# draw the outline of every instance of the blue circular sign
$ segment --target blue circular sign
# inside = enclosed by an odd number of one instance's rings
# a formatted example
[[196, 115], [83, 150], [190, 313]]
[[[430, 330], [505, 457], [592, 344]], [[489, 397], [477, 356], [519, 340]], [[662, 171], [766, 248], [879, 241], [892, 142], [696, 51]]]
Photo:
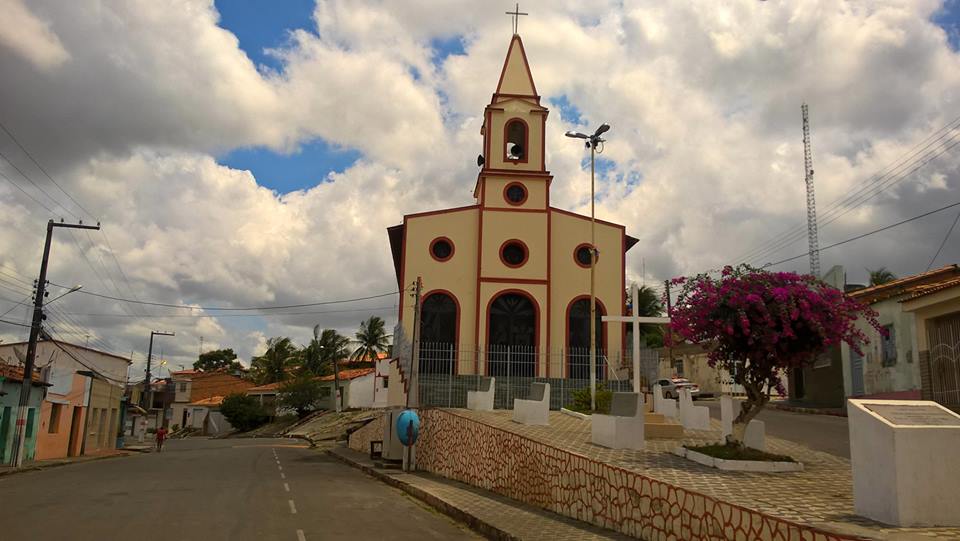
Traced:
[[420, 422], [418, 415], [414, 410], [405, 410], [397, 417], [396, 426], [397, 433], [402, 444], [406, 446], [414, 445], [418, 437]]

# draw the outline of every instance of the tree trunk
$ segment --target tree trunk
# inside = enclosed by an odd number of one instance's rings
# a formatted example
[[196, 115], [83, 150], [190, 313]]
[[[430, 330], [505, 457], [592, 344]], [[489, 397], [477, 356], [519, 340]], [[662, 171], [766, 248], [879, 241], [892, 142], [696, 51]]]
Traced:
[[740, 447], [744, 446], [743, 442], [747, 426], [763, 408], [769, 400], [769, 395], [764, 393], [763, 389], [766, 378], [756, 381], [745, 376], [737, 378], [743, 380], [736, 382], [743, 385], [747, 398], [741, 405], [741, 411], [733, 421], [732, 434], [727, 436], [726, 443]]

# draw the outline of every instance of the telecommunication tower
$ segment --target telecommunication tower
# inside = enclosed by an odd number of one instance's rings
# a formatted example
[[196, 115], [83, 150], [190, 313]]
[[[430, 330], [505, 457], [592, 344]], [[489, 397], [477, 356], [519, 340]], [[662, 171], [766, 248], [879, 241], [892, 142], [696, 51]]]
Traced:
[[818, 235], [814, 187], [814, 171], [812, 165], [812, 158], [810, 142], [810, 135], [807, 104], [803, 103], [801, 107], [802, 115], [802, 122], [806, 192], [809, 259], [810, 263], [810, 272], [815, 278], [820, 278], [820, 269]]

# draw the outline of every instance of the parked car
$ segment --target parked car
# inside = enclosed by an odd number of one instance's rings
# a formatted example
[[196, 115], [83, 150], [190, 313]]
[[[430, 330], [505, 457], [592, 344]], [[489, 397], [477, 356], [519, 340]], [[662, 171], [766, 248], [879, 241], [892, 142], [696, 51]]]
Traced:
[[676, 378], [668, 379], [664, 378], [657, 381], [661, 386], [661, 389], [665, 398], [672, 399], [679, 399], [680, 389], [686, 388], [690, 390], [691, 398], [696, 399], [700, 394], [700, 389], [698, 385], [684, 378]]

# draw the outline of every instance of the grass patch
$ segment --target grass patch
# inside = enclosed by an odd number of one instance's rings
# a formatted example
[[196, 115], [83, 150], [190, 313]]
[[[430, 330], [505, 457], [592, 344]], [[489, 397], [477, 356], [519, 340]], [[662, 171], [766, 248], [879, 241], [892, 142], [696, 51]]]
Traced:
[[689, 450], [697, 452], [715, 458], [727, 460], [761, 461], [784, 462], [796, 462], [792, 457], [784, 455], [778, 455], [750, 448], [737, 446], [732, 444], [709, 444], [701, 446], [684, 446]]

